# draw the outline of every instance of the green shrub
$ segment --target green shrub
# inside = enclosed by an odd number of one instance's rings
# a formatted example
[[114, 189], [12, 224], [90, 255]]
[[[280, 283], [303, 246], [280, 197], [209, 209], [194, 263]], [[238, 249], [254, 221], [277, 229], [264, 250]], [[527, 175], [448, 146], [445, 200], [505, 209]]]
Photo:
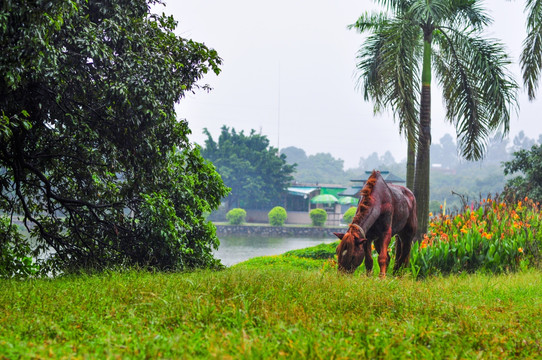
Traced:
[[427, 232], [420, 241], [413, 244], [410, 256], [410, 268], [414, 277], [425, 277], [436, 274], [471, 273], [478, 271], [497, 273], [516, 271], [529, 267], [539, 267], [542, 263], [542, 240], [539, 235], [542, 231], [542, 210], [539, 204], [525, 197], [523, 201], [505, 203], [491, 199], [484, 199], [477, 210], [468, 207], [464, 213], [453, 215], [440, 214], [431, 219]]
[[342, 221], [347, 224], [349, 224], [351, 223], [356, 212], [356, 208], [355, 207], [351, 207], [344, 213]]
[[287, 218], [287, 214], [286, 210], [282, 207], [278, 206], [276, 206], [268, 213], [268, 217], [270, 225], [275, 226], [283, 226]]
[[327, 212], [322, 209], [318, 208], [310, 211], [310, 216], [312, 223], [313, 226], [324, 226], [325, 223], [327, 219]]
[[10, 219], [5, 216], [0, 216], [0, 233], [2, 237], [0, 240], [0, 278], [24, 277], [36, 274], [40, 267], [35, 263], [30, 255], [31, 251], [30, 246], [28, 242], [19, 230], [17, 225], [11, 223]]
[[240, 225], [244, 223], [246, 219], [246, 212], [244, 209], [238, 208], [233, 208], [235, 209], [231, 209], [226, 215], [226, 218], [228, 222], [232, 225]]

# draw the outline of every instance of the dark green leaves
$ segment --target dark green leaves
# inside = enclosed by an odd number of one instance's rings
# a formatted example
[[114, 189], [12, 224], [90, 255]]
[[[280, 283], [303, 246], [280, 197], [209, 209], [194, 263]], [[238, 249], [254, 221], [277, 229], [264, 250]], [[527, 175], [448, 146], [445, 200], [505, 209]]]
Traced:
[[278, 156], [277, 149], [269, 146], [269, 140], [265, 136], [257, 134], [253, 129], [249, 135], [245, 135], [243, 131], [239, 133], [224, 126], [217, 142], [214, 141], [209, 132], [205, 130], [207, 137], [202, 154], [205, 158], [213, 162], [226, 185], [232, 189], [228, 199], [229, 208], [235, 207], [252, 208], [268, 207], [281, 204], [281, 197], [292, 179], [292, 175], [295, 166], [286, 164], [285, 155]]
[[542, 201], [542, 145], [533, 145], [530, 150], [523, 149], [514, 153], [514, 159], [504, 163], [504, 171], [505, 175], [519, 173], [521, 174], [509, 180], [505, 190], [505, 194], [515, 199], [520, 200], [527, 196], [532, 200], [536, 202]]
[[36, 241], [34, 256], [52, 254], [44, 264], [55, 270], [86, 268], [102, 268], [121, 263], [171, 269], [212, 264], [211, 247], [218, 244], [213, 227], [204, 220], [204, 214], [217, 206], [227, 191], [215, 171], [188, 142], [189, 129], [186, 121], [177, 121], [174, 106], [185, 94], [198, 88], [198, 81], [210, 70], [219, 74], [221, 61], [216, 52], [202, 44], [175, 36], [176, 21], [171, 17], [149, 14], [149, 2], [142, 0], [5, 2], [0, 15], [0, 43], [3, 50], [0, 56], [0, 135], [0, 156], [1, 212], [21, 215]]

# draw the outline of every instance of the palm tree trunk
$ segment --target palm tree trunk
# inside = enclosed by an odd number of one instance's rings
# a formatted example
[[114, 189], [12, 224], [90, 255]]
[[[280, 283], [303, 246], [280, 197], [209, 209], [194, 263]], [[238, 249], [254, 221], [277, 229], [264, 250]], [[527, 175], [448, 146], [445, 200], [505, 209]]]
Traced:
[[427, 231], [429, 216], [429, 205], [430, 163], [431, 125], [431, 32], [424, 32], [424, 54], [422, 72], [422, 87], [420, 105], [420, 116], [418, 140], [417, 153], [415, 169], [414, 193], [417, 203], [418, 230], [417, 239], [420, 239]]
[[407, 158], [406, 181], [406, 185], [410, 190], [414, 190], [415, 167], [415, 158], [416, 156], [414, 140], [410, 135], [408, 138]]

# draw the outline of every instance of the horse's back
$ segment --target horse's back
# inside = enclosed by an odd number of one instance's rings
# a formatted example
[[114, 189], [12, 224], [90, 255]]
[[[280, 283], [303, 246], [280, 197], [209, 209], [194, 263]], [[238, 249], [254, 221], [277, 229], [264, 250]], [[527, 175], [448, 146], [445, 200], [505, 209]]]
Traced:
[[411, 190], [403, 186], [391, 184], [389, 186], [394, 201], [393, 228], [394, 232], [398, 232], [402, 230], [407, 226], [415, 231], [417, 226], [416, 207], [416, 200]]
[[398, 205], [402, 203], [408, 207], [408, 211], [412, 211], [415, 207], [416, 201], [414, 195], [411, 190], [404, 186], [392, 184], [388, 184], [394, 198], [394, 200]]

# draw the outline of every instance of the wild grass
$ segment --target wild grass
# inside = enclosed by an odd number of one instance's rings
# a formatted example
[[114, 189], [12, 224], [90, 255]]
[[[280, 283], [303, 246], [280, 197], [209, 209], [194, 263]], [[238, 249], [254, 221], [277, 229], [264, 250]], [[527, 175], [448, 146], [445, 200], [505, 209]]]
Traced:
[[420, 281], [407, 276], [380, 280], [363, 276], [342, 276], [333, 271], [295, 269], [278, 266], [237, 266], [220, 272], [204, 271], [185, 273], [112, 272], [99, 275], [26, 280], [0, 280], [0, 358], [76, 358], [81, 359], [108, 358], [217, 358], [226, 359], [311, 358], [340, 359], [363, 358], [457, 358], [468, 359], [537, 358], [542, 352], [542, 272], [535, 270], [495, 276], [481, 274], [430, 278]]
[[256, 258], [222, 271], [198, 271], [190, 273], [153, 273], [141, 271], [108, 272], [97, 275], [64, 276], [54, 279], [0, 280], [0, 359], [39, 358], [94, 359], [203, 358], [238, 359], [301, 358], [350, 359], [354, 358], [395, 359], [465, 359], [542, 358], [542, 272], [539, 267], [542, 220], [539, 204], [525, 202], [509, 206], [489, 202], [479, 209], [451, 217], [441, 216], [433, 219], [428, 236], [413, 248], [411, 266], [399, 277], [377, 278], [378, 266], [375, 262], [374, 277], [364, 276], [362, 267], [352, 276], [338, 275], [334, 255], [337, 242], [289, 252], [282, 255]]

